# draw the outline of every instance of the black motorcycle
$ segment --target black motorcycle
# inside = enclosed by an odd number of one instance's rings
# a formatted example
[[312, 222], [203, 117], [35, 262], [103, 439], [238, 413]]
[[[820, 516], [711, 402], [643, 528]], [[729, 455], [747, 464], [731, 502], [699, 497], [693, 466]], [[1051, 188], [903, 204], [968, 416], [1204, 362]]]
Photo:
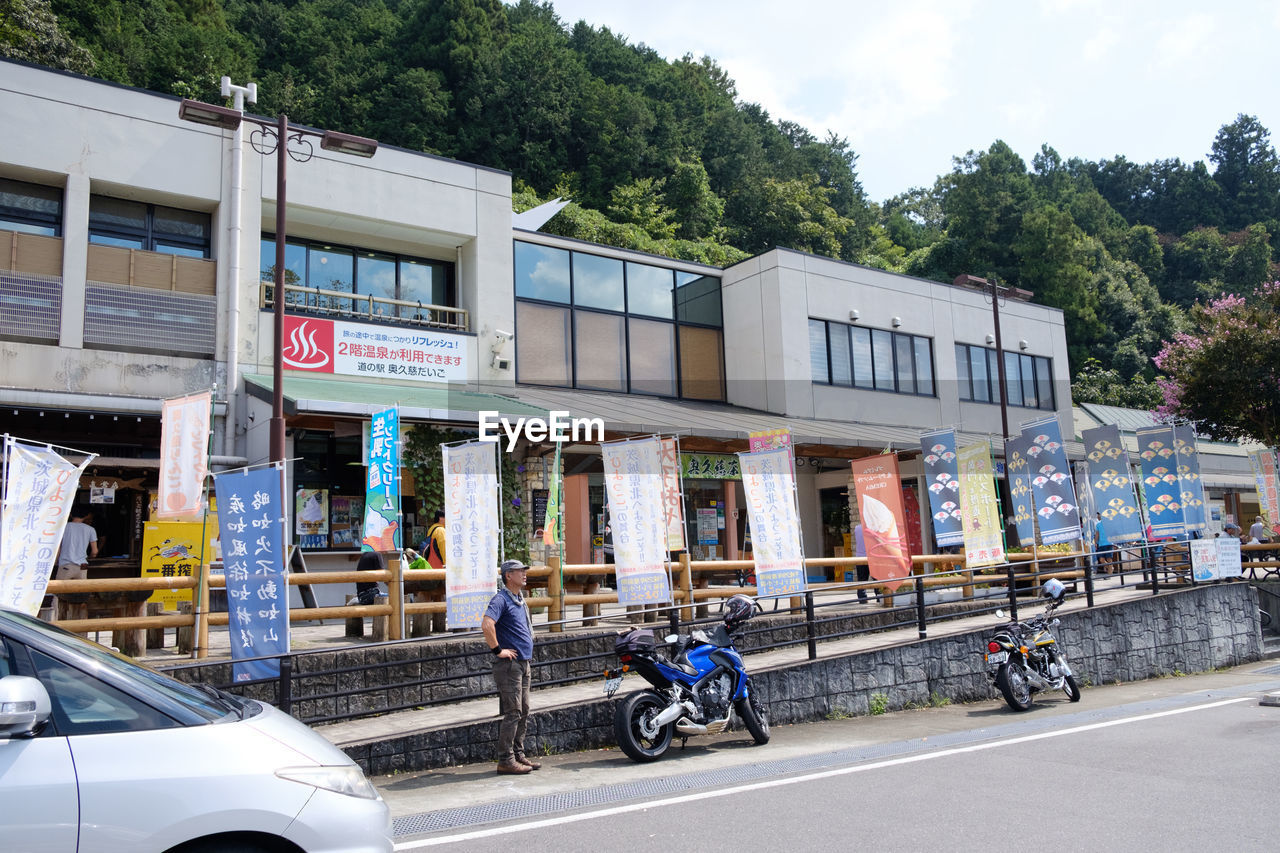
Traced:
[[[1063, 690], [1071, 702], [1080, 701], [1081, 693], [1075, 678], [1050, 629], [1061, 623], [1051, 615], [1065, 600], [1065, 586], [1055, 578], [1044, 583], [1043, 592], [1049, 602], [1044, 613], [1024, 622], [1012, 621], [1003, 627], [988, 641], [985, 654], [988, 676], [1004, 697], [1009, 707], [1016, 711], [1025, 711], [1031, 707], [1033, 693], [1049, 690]], [[997, 611], [997, 616], [1004, 616], [1003, 611]]]

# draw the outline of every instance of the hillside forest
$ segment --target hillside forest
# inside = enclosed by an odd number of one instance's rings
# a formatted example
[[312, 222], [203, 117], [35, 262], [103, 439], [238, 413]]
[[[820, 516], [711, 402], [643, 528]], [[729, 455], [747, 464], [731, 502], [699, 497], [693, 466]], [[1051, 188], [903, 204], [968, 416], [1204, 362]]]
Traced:
[[551, 3], [458, 0], [0, 0], [0, 55], [159, 92], [219, 103], [219, 78], [259, 83], [259, 114], [287, 113], [291, 121], [373, 137], [383, 143], [510, 171], [518, 210], [560, 196], [573, 200], [543, 230], [591, 241], [724, 266], [777, 245], [943, 282], [968, 273], [1025, 289], [1065, 314], [1075, 401], [1149, 408], [1161, 403], [1156, 362], [1162, 343], [1191, 331], [1192, 307], [1227, 294], [1249, 294], [1276, 278], [1280, 230], [1280, 164], [1268, 130], [1250, 115], [1229, 115], [1207, 147], [1208, 161], [1082, 160], [1044, 144], [1029, 163], [998, 138], [984, 150], [962, 152], [935, 182], [877, 202], [865, 196], [849, 140], [773, 119], [761, 106], [739, 100], [733, 80], [711, 58], [667, 60], [650, 48], [588, 23], [561, 21]]

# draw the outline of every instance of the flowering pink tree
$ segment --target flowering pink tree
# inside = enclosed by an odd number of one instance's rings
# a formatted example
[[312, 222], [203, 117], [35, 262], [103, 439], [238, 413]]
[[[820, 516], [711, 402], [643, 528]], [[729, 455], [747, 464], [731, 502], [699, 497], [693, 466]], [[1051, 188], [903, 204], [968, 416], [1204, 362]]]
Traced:
[[1155, 412], [1167, 418], [1192, 420], [1201, 434], [1220, 440], [1252, 439], [1273, 447], [1280, 445], [1280, 281], [1261, 286], [1248, 298], [1228, 294], [1192, 309], [1192, 318], [1198, 330], [1192, 334], [1181, 333], [1165, 345], [1154, 361], [1165, 376], [1157, 381], [1164, 400]]

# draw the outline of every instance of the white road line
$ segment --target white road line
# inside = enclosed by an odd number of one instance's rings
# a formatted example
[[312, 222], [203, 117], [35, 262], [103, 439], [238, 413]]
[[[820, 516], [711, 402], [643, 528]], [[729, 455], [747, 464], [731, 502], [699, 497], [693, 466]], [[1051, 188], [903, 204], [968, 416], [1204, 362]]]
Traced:
[[1211, 709], [1244, 701], [1255, 701], [1257, 696], [1245, 696], [1200, 705], [1089, 724], [1058, 730], [911, 755], [791, 777], [776, 779], [650, 801], [641, 802], [580, 813], [426, 839], [398, 843], [393, 846], [395, 851], [409, 851], [434, 846], [566, 824], [749, 792], [941, 758], [1149, 720], [1191, 712]]

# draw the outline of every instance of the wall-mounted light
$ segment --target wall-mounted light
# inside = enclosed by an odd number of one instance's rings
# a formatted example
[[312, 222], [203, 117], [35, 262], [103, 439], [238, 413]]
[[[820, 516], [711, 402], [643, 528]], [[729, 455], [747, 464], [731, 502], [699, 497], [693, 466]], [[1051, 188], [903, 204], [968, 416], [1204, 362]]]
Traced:
[[857, 309], [849, 310], [849, 320], [852, 322], [857, 322], [860, 317], [860, 313]]
[[995, 338], [993, 334], [987, 334], [985, 339], [987, 344], [994, 344]]
[[1028, 341], [1024, 339], [1020, 339], [1018, 343], [1021, 350], [1024, 350], [1028, 349], [1029, 345]]
[[902, 324], [901, 317], [895, 316], [891, 318], [891, 323], [894, 328], [899, 328]]

